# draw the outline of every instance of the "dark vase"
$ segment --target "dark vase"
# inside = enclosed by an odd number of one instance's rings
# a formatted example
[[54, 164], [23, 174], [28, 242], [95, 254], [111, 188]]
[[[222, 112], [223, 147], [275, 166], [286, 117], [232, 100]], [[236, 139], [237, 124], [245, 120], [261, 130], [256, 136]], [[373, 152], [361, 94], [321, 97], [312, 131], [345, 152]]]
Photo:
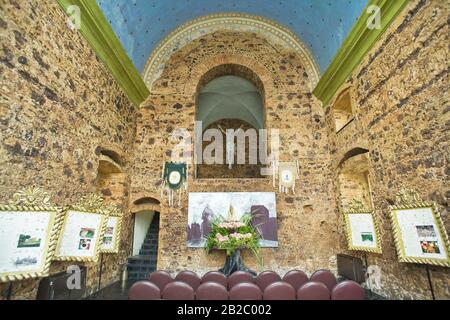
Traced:
[[219, 270], [221, 272], [227, 276], [231, 275], [233, 272], [238, 271], [244, 271], [256, 276], [256, 272], [246, 267], [245, 266], [242, 260], [241, 255], [241, 251], [240, 249], [236, 249], [231, 255], [227, 255], [224, 267]]

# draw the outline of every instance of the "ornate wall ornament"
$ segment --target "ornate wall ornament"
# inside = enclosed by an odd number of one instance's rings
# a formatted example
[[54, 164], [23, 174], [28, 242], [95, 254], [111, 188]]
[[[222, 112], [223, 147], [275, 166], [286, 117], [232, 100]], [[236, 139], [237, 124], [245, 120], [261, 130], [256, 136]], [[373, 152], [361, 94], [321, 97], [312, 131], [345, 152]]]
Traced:
[[362, 201], [357, 199], [352, 199], [348, 204], [345, 211], [349, 213], [372, 212], [371, 211], [373, 210], [368, 209]]
[[142, 74], [145, 83], [150, 90], [153, 82], [159, 78], [164, 69], [166, 61], [170, 58], [172, 54], [187, 44], [200, 37], [219, 30], [229, 30], [233, 31], [258, 33], [270, 41], [276, 43], [293, 50], [302, 58], [304, 66], [312, 82], [312, 87], [315, 87], [319, 80], [320, 76], [320, 70], [309, 49], [297, 36], [286, 28], [268, 19], [253, 15], [234, 13], [221, 13], [201, 17], [190, 21], [180, 26], [163, 39], [152, 52], [145, 65]]
[[426, 202], [422, 200], [417, 192], [413, 190], [402, 188], [396, 195], [395, 202], [396, 206], [403, 207], [409, 207], [420, 206], [424, 204], [426, 204]]
[[51, 206], [50, 201], [51, 195], [47, 192], [43, 190], [38, 187], [28, 187], [23, 189], [22, 189], [15, 193], [12, 198], [10, 202], [11, 205], [32, 206]]
[[72, 206], [72, 209], [82, 211], [92, 211], [90, 212], [98, 211], [104, 209], [103, 207], [103, 203], [104, 199], [101, 197], [95, 194], [90, 194], [80, 198], [80, 199], [76, 204]]

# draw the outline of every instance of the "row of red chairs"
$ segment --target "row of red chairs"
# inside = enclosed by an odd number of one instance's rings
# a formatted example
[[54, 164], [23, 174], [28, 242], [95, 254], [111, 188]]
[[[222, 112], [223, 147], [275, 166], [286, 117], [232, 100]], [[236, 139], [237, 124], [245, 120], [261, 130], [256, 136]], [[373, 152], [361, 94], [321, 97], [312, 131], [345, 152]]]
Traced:
[[197, 274], [191, 271], [182, 271], [173, 279], [167, 271], [156, 271], [150, 274], [148, 280], [138, 281], [131, 286], [129, 293], [129, 300], [152, 300], [156, 299], [179, 300], [262, 300], [342, 300], [365, 300], [365, 290], [357, 283], [353, 281], [344, 281], [338, 284], [334, 274], [328, 270], [319, 270], [312, 274], [310, 278], [302, 271], [292, 269], [281, 278], [275, 271], [263, 271], [254, 278], [251, 274], [241, 271], [235, 272], [228, 277], [217, 271], [210, 271], [200, 278]]

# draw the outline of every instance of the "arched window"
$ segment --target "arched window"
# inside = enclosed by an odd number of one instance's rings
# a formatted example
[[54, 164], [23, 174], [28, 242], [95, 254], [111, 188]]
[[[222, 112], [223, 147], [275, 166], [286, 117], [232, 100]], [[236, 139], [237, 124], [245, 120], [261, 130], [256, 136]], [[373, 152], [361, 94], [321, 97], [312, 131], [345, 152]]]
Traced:
[[196, 133], [196, 143], [201, 144], [201, 164], [197, 164], [196, 173], [197, 178], [256, 178], [263, 177], [260, 172], [261, 165], [259, 157], [259, 148], [266, 143], [266, 136], [260, 134], [260, 129], [264, 129], [265, 116], [264, 111], [264, 102], [262, 86], [258, 77], [246, 67], [234, 65], [222, 65], [211, 70], [202, 78], [197, 92]]

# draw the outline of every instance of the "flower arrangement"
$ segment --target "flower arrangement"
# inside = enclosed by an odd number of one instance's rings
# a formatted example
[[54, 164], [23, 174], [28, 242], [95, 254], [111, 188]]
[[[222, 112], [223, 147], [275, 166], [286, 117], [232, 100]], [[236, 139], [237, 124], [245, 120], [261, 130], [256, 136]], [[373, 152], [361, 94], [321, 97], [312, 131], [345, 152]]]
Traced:
[[220, 249], [225, 250], [228, 256], [232, 255], [235, 250], [245, 248], [250, 249], [257, 259], [261, 262], [260, 255], [259, 235], [251, 224], [251, 214], [246, 214], [241, 217], [240, 221], [225, 221], [221, 216], [212, 221], [211, 227], [211, 231], [207, 237], [205, 248], [208, 253], [213, 249]]

